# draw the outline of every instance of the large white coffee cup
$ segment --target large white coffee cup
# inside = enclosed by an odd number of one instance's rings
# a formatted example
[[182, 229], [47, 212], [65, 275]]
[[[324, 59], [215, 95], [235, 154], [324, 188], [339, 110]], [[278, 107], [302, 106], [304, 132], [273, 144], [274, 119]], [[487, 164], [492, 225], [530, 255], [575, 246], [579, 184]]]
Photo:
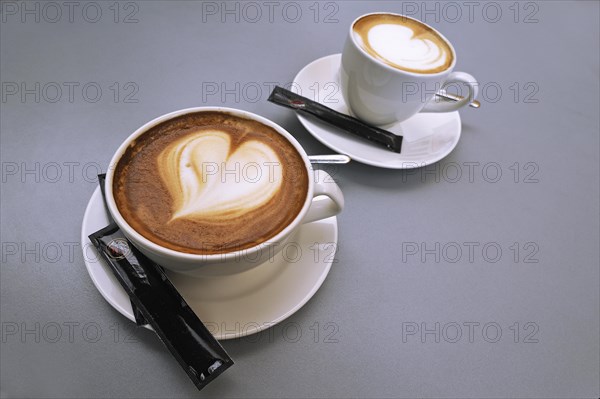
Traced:
[[[462, 72], [453, 72], [456, 62], [456, 53], [450, 42], [434, 28], [415, 19], [398, 14], [388, 13], [371, 13], [359, 17], [352, 23], [343, 49], [340, 73], [342, 94], [346, 103], [353, 114], [363, 121], [376, 125], [382, 125], [404, 121], [419, 112], [447, 112], [454, 111], [470, 103], [477, 95], [477, 83], [472, 75]], [[443, 70], [432, 72], [425, 70], [419, 70], [418, 60], [411, 59], [410, 49], [421, 47], [426, 49], [435, 48], [435, 43], [420, 43], [411, 38], [402, 27], [396, 28], [383, 23], [371, 34], [375, 45], [381, 47], [382, 58], [376, 55], [378, 48], [371, 52], [372, 47], [365, 48], [365, 44], [354, 28], [358, 22], [367, 17], [371, 20], [381, 17], [382, 21], [396, 18], [401, 24], [403, 20], [407, 26], [431, 30], [441, 41], [448, 53], [448, 63]], [[464, 99], [455, 102], [441, 101], [434, 96], [436, 92], [448, 85], [468, 88], [468, 93], [463, 93]], [[389, 59], [410, 59], [406, 62], [409, 67], [403, 69], [384, 58], [389, 53]], [[405, 57], [403, 51], [407, 52]]]
[[[222, 107], [196, 107], [173, 112], [154, 119], [138, 129], [123, 142], [114, 155], [106, 175], [105, 191], [108, 210], [118, 226], [135, 247], [149, 258], [169, 270], [199, 277], [235, 274], [248, 270], [265, 262], [279, 252], [302, 224], [324, 219], [338, 214], [344, 206], [344, 197], [338, 186], [326, 172], [312, 169], [311, 164], [305, 151], [293, 136], [280, 126], [261, 116], [245, 111]], [[113, 187], [116, 165], [130, 144], [137, 138], [153, 127], [168, 120], [190, 113], [204, 112], [205, 111], [225, 112], [232, 115], [254, 120], [272, 128], [290, 142], [296, 149], [302, 158], [309, 177], [306, 197], [299, 213], [285, 228], [273, 237], [253, 247], [237, 251], [214, 254], [194, 254], [178, 251], [161, 246], [145, 237], [130, 226], [119, 211], [114, 196]]]

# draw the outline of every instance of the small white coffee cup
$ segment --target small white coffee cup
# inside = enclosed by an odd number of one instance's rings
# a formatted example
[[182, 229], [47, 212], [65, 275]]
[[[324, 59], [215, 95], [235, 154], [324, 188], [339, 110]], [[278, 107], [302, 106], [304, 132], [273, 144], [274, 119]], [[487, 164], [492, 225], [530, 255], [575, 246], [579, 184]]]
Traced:
[[[464, 72], [453, 72], [457, 60], [455, 51], [451, 43], [440, 33], [429, 25], [415, 19], [399, 14], [381, 12], [362, 15], [351, 24], [342, 54], [340, 73], [342, 94], [346, 103], [354, 115], [366, 122], [376, 125], [383, 125], [404, 121], [419, 112], [447, 112], [454, 111], [468, 104], [476, 98], [478, 90], [475, 78]], [[450, 48], [452, 55], [452, 64], [446, 69], [437, 73], [426, 73], [410, 72], [391, 66], [370, 54], [358, 44], [353, 31], [356, 23], [363, 18], [374, 15], [394, 16], [413, 21], [434, 31]], [[466, 85], [468, 92], [463, 99], [455, 102], [439, 101], [434, 97], [435, 92], [450, 84]]]
[[[199, 277], [235, 274], [248, 270], [261, 264], [279, 252], [302, 224], [324, 219], [336, 215], [344, 208], [344, 198], [342, 192], [330, 176], [322, 170], [313, 170], [307, 154], [295, 138], [283, 128], [268, 119], [246, 111], [222, 107], [198, 107], [176, 111], [159, 117], [147, 123], [138, 129], [123, 142], [114, 155], [106, 175], [105, 190], [107, 207], [113, 218], [124, 234], [136, 248], [149, 258], [169, 270]], [[190, 113], [205, 112], [224, 112], [232, 115], [257, 121], [272, 128], [290, 142], [302, 157], [309, 176], [307, 193], [303, 206], [293, 221], [275, 236], [251, 248], [236, 251], [214, 254], [194, 254], [182, 252], [161, 246], [145, 237], [130, 226], [119, 211], [113, 194], [113, 183], [116, 166], [124, 152], [133, 141], [153, 127], [168, 120]], [[322, 198], [314, 198], [318, 196], [325, 196]]]

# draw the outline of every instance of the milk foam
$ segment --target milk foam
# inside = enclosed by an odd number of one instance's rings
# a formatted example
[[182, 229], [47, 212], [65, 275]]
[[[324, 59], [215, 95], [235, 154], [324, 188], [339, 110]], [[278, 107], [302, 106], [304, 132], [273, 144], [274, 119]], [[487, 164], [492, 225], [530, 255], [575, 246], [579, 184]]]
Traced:
[[[395, 23], [383, 23], [373, 25], [369, 30], [366, 38], [362, 36], [359, 32], [354, 31], [353, 34], [357, 43], [363, 47], [369, 47], [383, 61], [403, 69], [418, 72], [428, 72], [442, 67], [448, 63], [450, 55], [444, 45], [444, 47], [427, 37], [420, 36], [409, 26], [402, 25]], [[364, 43], [365, 38], [368, 43]]]
[[205, 130], [186, 135], [172, 143], [162, 151], [157, 160], [160, 174], [172, 197], [174, 204], [172, 220], [179, 218], [229, 219], [237, 217], [263, 205], [276, 195], [282, 184], [283, 174], [280, 160], [275, 152], [267, 144], [254, 140], [245, 141], [231, 152], [231, 136], [226, 132], [218, 130]]

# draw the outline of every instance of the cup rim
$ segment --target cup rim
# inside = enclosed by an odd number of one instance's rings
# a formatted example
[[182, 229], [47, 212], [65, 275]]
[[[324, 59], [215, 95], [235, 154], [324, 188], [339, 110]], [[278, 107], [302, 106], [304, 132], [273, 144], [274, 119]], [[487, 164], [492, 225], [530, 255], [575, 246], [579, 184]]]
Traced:
[[[117, 224], [127, 236], [132, 238], [132, 244], [138, 242], [150, 251], [164, 256], [175, 257], [179, 260], [188, 261], [199, 261], [203, 262], [217, 261], [221, 262], [236, 258], [240, 256], [252, 254], [279, 242], [298, 226], [308, 211], [313, 198], [314, 188], [314, 179], [311, 175], [312, 169], [308, 156], [298, 141], [286, 130], [271, 120], [251, 112], [234, 108], [218, 106], [202, 106], [182, 109], [165, 114], [155, 118], [138, 128], [123, 141], [111, 158], [105, 181], [106, 202], [109, 212]], [[222, 112], [256, 121], [272, 128], [287, 139], [299, 153], [304, 162], [308, 175], [308, 187], [306, 196], [303, 206], [296, 216], [287, 226], [274, 236], [254, 246], [240, 250], [211, 254], [196, 254], [179, 251], [162, 246], [147, 238], [133, 228], [120, 213], [113, 195], [113, 183], [116, 166], [131, 142], [142, 135], [154, 126], [180, 116], [197, 112]]]
[[[364, 14], [354, 19], [349, 28], [349, 37], [354, 46], [365, 56], [375, 61], [379, 65], [391, 71], [404, 74], [415, 77], [439, 77], [452, 71], [457, 63], [457, 59], [456, 52], [452, 44], [439, 30], [428, 24], [418, 19], [402, 14], [391, 12], [379, 11], [381, 12], [373, 12]], [[451, 65], [445, 70], [435, 73], [420, 73], [407, 71], [397, 68], [391, 66], [367, 53], [355, 40], [353, 33], [353, 27], [359, 20], [370, 15], [391, 15], [409, 19], [425, 26], [431, 29], [444, 40], [451, 50], [453, 58]]]

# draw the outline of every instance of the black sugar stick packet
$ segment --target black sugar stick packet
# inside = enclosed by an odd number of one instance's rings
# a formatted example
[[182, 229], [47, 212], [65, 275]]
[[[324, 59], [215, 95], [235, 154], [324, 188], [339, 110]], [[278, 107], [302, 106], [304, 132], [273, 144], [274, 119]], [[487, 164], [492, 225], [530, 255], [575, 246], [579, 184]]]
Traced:
[[[197, 388], [201, 389], [232, 365], [233, 361], [196, 315], [169, 280], [162, 267], [150, 260], [138, 251], [127, 239], [113, 221], [110, 225], [88, 236], [102, 257], [108, 264], [116, 277], [129, 296], [134, 306], [146, 322], [151, 325], [159, 337], [186, 372]], [[105, 183], [101, 178], [101, 184]]]
[[[144, 317], [141, 311], [137, 307], [133, 301], [131, 301], [131, 304], [137, 326], [144, 326], [149, 324], [147, 320]], [[105, 182], [106, 174], [98, 174], [99, 187], [100, 186], [103, 199], [105, 200]], [[110, 214], [104, 202], [106, 211], [110, 219]], [[112, 221], [111, 219], [111, 223], [113, 223]]]
[[333, 126], [358, 136], [382, 146], [394, 152], [401, 153], [403, 137], [390, 132], [368, 124], [360, 120], [336, 111], [323, 105], [278, 86], [277, 85], [270, 95], [267, 101], [283, 106], [291, 108], [300, 113], [311, 115]]

